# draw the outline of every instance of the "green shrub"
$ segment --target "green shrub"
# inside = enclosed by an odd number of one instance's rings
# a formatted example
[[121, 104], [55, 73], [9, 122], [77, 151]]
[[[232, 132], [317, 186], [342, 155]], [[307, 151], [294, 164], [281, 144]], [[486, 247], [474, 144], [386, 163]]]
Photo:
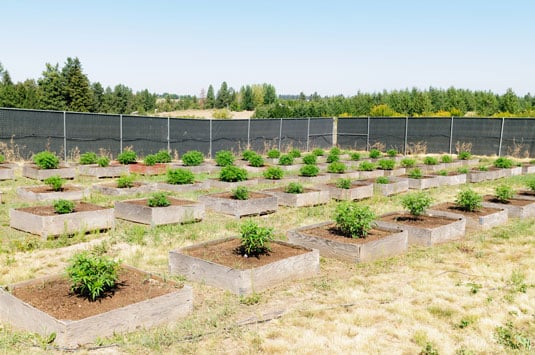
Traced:
[[87, 152], [80, 155], [80, 157], [79, 162], [80, 160], [80, 164], [84, 165], [95, 164], [97, 161], [97, 157], [96, 153], [92, 152]]
[[170, 163], [172, 160], [172, 158], [170, 154], [167, 150], [160, 150], [155, 154], [157, 163]]
[[105, 167], [109, 166], [110, 162], [110, 159], [108, 157], [102, 156], [98, 158], [96, 162], [97, 163], [99, 167]]
[[249, 161], [249, 158], [257, 154], [254, 151], [250, 150], [244, 150], [242, 153], [242, 160]]
[[235, 158], [232, 152], [227, 150], [221, 150], [216, 153], [215, 160], [217, 165], [222, 167], [231, 166], [234, 164]]
[[156, 192], [151, 195], [148, 199], [147, 203], [149, 207], [165, 207], [170, 206], [170, 202], [165, 192]]
[[194, 182], [194, 174], [190, 171], [186, 169], [178, 168], [174, 169], [169, 169], [167, 172], [167, 183], [175, 185], [193, 184]]
[[281, 165], [288, 166], [293, 164], [294, 160], [295, 159], [291, 156], [287, 154], [286, 154], [279, 156], [279, 165]]
[[359, 164], [358, 169], [360, 171], [372, 171], [374, 170], [376, 166], [374, 163], [368, 161], [364, 161]]
[[303, 157], [303, 163], [309, 165], [316, 165], [317, 161], [317, 156], [313, 154], [308, 154]]
[[234, 191], [233, 189], [232, 196], [233, 198], [239, 200], [248, 200], [250, 194], [248, 189], [247, 188], [247, 187], [242, 186], [238, 186]]
[[495, 195], [496, 199], [503, 203], [504, 203], [513, 198], [514, 194], [514, 190], [510, 186], [506, 185], [500, 185], [495, 188]]
[[231, 111], [226, 108], [221, 108], [223, 109], [217, 109], [213, 111], [212, 117], [216, 119], [231, 119], [233, 116], [231, 112]]
[[397, 156], [398, 152], [396, 149], [391, 149], [386, 152], [389, 157], [393, 158]]
[[54, 209], [57, 214], [66, 214], [74, 212], [75, 203], [72, 201], [61, 199], [53, 202], [53, 207]]
[[463, 174], [467, 174], [469, 171], [469, 169], [465, 167], [460, 167], [462, 168], [458, 168], [457, 171], [458, 173]]
[[449, 155], [442, 155], [441, 158], [441, 162], [444, 163], [451, 163], [453, 162], [453, 158]]
[[292, 156], [294, 159], [297, 158], [301, 157], [301, 153], [299, 149], [295, 148], [294, 148], [288, 152], [288, 155]]
[[535, 176], [530, 176], [526, 181], [526, 185], [531, 191], [535, 191]]
[[329, 154], [338, 155], [342, 154], [341, 153], [341, 152], [340, 148], [336, 147], [332, 147], [329, 152]]
[[337, 162], [341, 159], [340, 158], [339, 154], [334, 154], [331, 152], [327, 157], [326, 162], [329, 163]]
[[230, 165], [231, 166], [226, 166], [221, 169], [219, 178], [221, 181], [230, 182], [236, 182], [243, 181], [247, 180], [248, 176], [248, 174], [246, 170], [245, 169]]
[[336, 173], [340, 174], [345, 172], [347, 169], [346, 165], [344, 163], [340, 162], [333, 162], [328, 165], [327, 170], [330, 173]]
[[347, 178], [340, 178], [335, 182], [335, 186], [338, 188], [345, 189], [350, 189], [352, 185], [352, 183], [351, 179]]
[[55, 191], [61, 191], [63, 186], [65, 182], [60, 176], [56, 175], [54, 175], [44, 180], [44, 183], [48, 185]]
[[462, 151], [458, 153], [458, 159], [463, 160], [469, 160], [472, 156], [472, 154], [470, 152], [466, 151]]
[[285, 192], [288, 193], [299, 194], [304, 192], [304, 188], [303, 188], [302, 184], [301, 184], [297, 182], [292, 182], [288, 184], [289, 185], [285, 188]]
[[249, 165], [253, 167], [260, 167], [264, 166], [264, 159], [259, 155], [255, 153], [249, 157]]
[[448, 171], [443, 169], [437, 172], [437, 174], [441, 176], [448, 176]]
[[71, 286], [71, 291], [81, 296], [86, 297], [92, 301], [104, 296], [108, 292], [115, 288], [120, 267], [119, 263], [105, 256], [93, 255], [87, 252], [81, 252], [74, 255], [70, 260], [66, 270]]
[[124, 151], [118, 155], [117, 159], [120, 163], [125, 165], [127, 164], [131, 164], [135, 163], [137, 159], [137, 155], [135, 151], [131, 150], [127, 150], [125, 151]]
[[352, 160], [357, 161], [361, 159], [361, 154], [357, 152], [354, 152], [350, 154], [351, 161]]
[[284, 173], [282, 169], [278, 167], [270, 167], [266, 169], [263, 174], [264, 178], [272, 180], [279, 180], [283, 177]]
[[156, 155], [154, 155], [150, 154], [152, 155], [147, 155], [144, 159], [144, 165], [149, 166], [154, 166], [157, 162], [157, 160]]
[[498, 157], [494, 162], [494, 166], [498, 168], [504, 168], [508, 169], [513, 167], [514, 163], [511, 159], [503, 157]]
[[426, 165], [437, 165], [438, 163], [438, 159], [434, 157], [428, 156], [427, 156], [423, 159], [423, 163]]
[[482, 196], [477, 193], [469, 188], [459, 192], [455, 201], [455, 204], [464, 211], [473, 212], [481, 208], [482, 206], [481, 202], [483, 201]]
[[5, 156], [1, 154], [0, 155], [0, 164], [4, 163], [5, 161]]
[[317, 176], [320, 170], [317, 166], [313, 165], [305, 165], [300, 169], [300, 173], [298, 173], [302, 176], [308, 177], [312, 177]]
[[377, 149], [373, 149], [371, 150], [370, 150], [369, 154], [369, 158], [376, 159], [380, 157], [381, 157], [382, 153]]
[[266, 254], [270, 251], [270, 242], [273, 241], [273, 228], [262, 227], [258, 226], [253, 220], [246, 220], [240, 227], [240, 237], [241, 241], [240, 252], [242, 255], [255, 256]]
[[483, 171], [485, 172], [489, 170], [488, 166], [482, 165], [478, 167], [479, 171]]
[[134, 186], [135, 175], [125, 175], [118, 178], [117, 183], [118, 188], [130, 188]]
[[370, 230], [372, 229], [374, 222], [373, 222], [376, 217], [374, 212], [369, 207], [352, 202], [341, 202], [336, 208], [334, 214], [334, 218], [337, 228], [344, 236], [354, 238], [365, 238]]
[[405, 168], [411, 168], [415, 166], [416, 164], [416, 160], [412, 158], [404, 158], [400, 160], [400, 165]]
[[385, 170], [393, 170], [395, 166], [395, 160], [391, 159], [381, 159], [378, 161], [378, 165], [380, 169]]
[[42, 151], [34, 155], [33, 158], [34, 163], [40, 168], [43, 169], [57, 169], [59, 165], [59, 159], [54, 153], [46, 151]]
[[323, 156], [325, 153], [323, 149], [319, 148], [315, 148], [314, 150], [313, 148], [312, 154], [314, 154], [316, 156]]
[[203, 154], [199, 151], [193, 150], [187, 152], [182, 155], [182, 159], [183, 165], [188, 166], [198, 166], [203, 163], [204, 159], [204, 158]]
[[378, 177], [375, 182], [379, 184], [389, 184], [390, 182], [389, 178], [384, 176], [380, 177]]
[[270, 149], [267, 154], [268, 158], [274, 159], [279, 158], [281, 154], [279, 150], [277, 149]]
[[414, 193], [407, 194], [401, 198], [401, 203], [404, 208], [408, 210], [411, 215], [415, 216], [419, 216], [425, 212], [427, 208], [431, 205], [432, 201], [431, 197], [427, 194], [423, 192], [418, 192]]
[[414, 168], [409, 172], [408, 177], [414, 179], [420, 179], [424, 176], [423, 175], [422, 171], [418, 168]]

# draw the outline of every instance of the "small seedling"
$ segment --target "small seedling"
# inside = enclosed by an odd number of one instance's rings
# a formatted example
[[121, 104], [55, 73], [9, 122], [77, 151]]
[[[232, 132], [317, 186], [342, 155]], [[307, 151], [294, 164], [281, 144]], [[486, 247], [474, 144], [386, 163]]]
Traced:
[[344, 236], [354, 238], [365, 238], [373, 226], [373, 222], [376, 217], [374, 212], [370, 208], [369, 206], [365, 206], [352, 202], [342, 202], [337, 206], [334, 214], [334, 218], [337, 228]]
[[487, 166], [483, 165], [482, 165], [478, 167], [479, 171], [487, 172], [489, 169]]
[[135, 151], [131, 150], [128, 150], [124, 151], [118, 155], [117, 160], [118, 161], [122, 164], [126, 165], [127, 164], [133, 164], [135, 163], [137, 159], [137, 155]]
[[313, 154], [308, 154], [303, 157], [303, 163], [309, 165], [316, 165], [317, 161], [317, 156]]
[[57, 214], [66, 214], [74, 212], [75, 203], [72, 201], [61, 199], [53, 202], [53, 207], [54, 209]]
[[416, 162], [416, 160], [411, 158], [404, 158], [400, 161], [400, 165], [403, 167], [407, 168], [411, 168], [415, 166]]
[[225, 166], [225, 167], [221, 169], [219, 178], [221, 181], [228, 182], [236, 182], [243, 181], [247, 180], [248, 176], [248, 174], [246, 170], [232, 165], [228, 166]]
[[313, 177], [317, 176], [320, 170], [317, 166], [313, 165], [306, 165], [301, 168], [299, 173], [301, 176], [308, 177]]
[[465, 167], [460, 167], [462, 168], [458, 168], [457, 171], [458, 173], [463, 174], [467, 174], [469, 171], [469, 169]]
[[204, 157], [202, 153], [200, 151], [192, 150], [187, 152], [182, 155], [182, 159], [183, 165], [188, 166], [198, 166], [204, 161]]
[[462, 151], [458, 153], [458, 159], [463, 160], [469, 160], [472, 156], [472, 154], [470, 152], [466, 151]]
[[249, 160], [249, 165], [253, 167], [260, 167], [264, 166], [264, 159], [259, 155], [255, 153], [254, 153], [249, 157], [248, 162]]
[[427, 194], [423, 192], [418, 192], [416, 193], [412, 193], [406, 195], [401, 198], [401, 203], [404, 208], [408, 210], [411, 215], [415, 216], [419, 216], [423, 214], [430, 205], [431, 205], [432, 201], [431, 197]]
[[109, 166], [110, 162], [110, 159], [104, 156], [102, 156], [98, 158], [96, 162], [97, 163], [99, 167], [105, 167]]
[[167, 183], [175, 185], [193, 184], [194, 182], [194, 174], [190, 171], [186, 169], [178, 168], [176, 169], [169, 169], [167, 172]]
[[423, 175], [422, 171], [418, 168], [415, 168], [409, 172], [408, 177], [414, 179], [420, 179], [424, 176]]
[[453, 158], [449, 155], [442, 155], [441, 158], [441, 162], [444, 163], [451, 163], [453, 162]]
[[271, 180], [279, 180], [283, 177], [284, 173], [282, 169], [278, 167], [270, 167], [266, 169], [263, 174], [264, 178]]
[[314, 150], [313, 148], [312, 154], [314, 154], [316, 156], [323, 156], [325, 153], [323, 149], [319, 148], [315, 148]]
[[469, 188], [459, 192], [455, 201], [455, 204], [461, 209], [469, 212], [473, 212], [481, 208], [482, 196], [477, 193]]
[[535, 191], [535, 178], [533, 175], [526, 180], [526, 185], [531, 191]]
[[333, 162], [328, 165], [327, 171], [330, 173], [332, 173], [341, 174], [345, 172], [347, 168], [345, 164], [341, 162]]
[[393, 170], [395, 166], [395, 160], [391, 159], [381, 159], [378, 161], [378, 165], [380, 169], [385, 170]]
[[335, 186], [338, 188], [345, 189], [350, 189], [352, 184], [352, 183], [351, 179], [340, 178], [335, 182]]
[[232, 152], [227, 150], [221, 150], [216, 153], [215, 159], [216, 165], [223, 167], [231, 166], [234, 165], [235, 158]]
[[444, 170], [439, 170], [437, 173], [438, 175], [443, 176], [448, 176], [448, 171], [443, 169]]
[[428, 156], [424, 158], [423, 161], [425, 165], [437, 165], [438, 163], [438, 159], [434, 157]]
[[48, 185], [55, 191], [61, 191], [63, 186], [65, 182], [60, 176], [56, 175], [54, 175], [44, 180], [44, 183]]
[[250, 195], [250, 193], [247, 187], [242, 186], [238, 186], [234, 191], [233, 189], [232, 196], [233, 198], [239, 200], [248, 200]]
[[5, 161], [5, 156], [1, 154], [0, 155], [0, 164], [4, 163]]
[[374, 170], [376, 166], [374, 163], [366, 161], [364, 161], [359, 164], [358, 169], [360, 171], [372, 171]]
[[271, 251], [270, 242], [273, 241], [273, 228], [262, 227], [258, 226], [253, 220], [249, 220], [240, 225], [240, 240], [241, 238], [240, 254], [248, 257], [251, 256], [257, 256], [266, 254]]
[[376, 159], [380, 157], [381, 157], [382, 153], [377, 149], [373, 149], [371, 150], [370, 150], [369, 154], [369, 158]]
[[279, 150], [277, 149], [272, 149], [268, 151], [267, 156], [268, 158], [273, 159], [279, 158], [281, 154]]
[[130, 188], [134, 186], [134, 182], [135, 178], [134, 175], [125, 175], [118, 178], [117, 183], [118, 188]]
[[285, 192], [288, 193], [299, 194], [304, 192], [304, 188], [303, 188], [302, 184], [296, 182], [292, 182], [288, 184], [289, 185], [285, 188]]
[[144, 165], [149, 166], [153, 166], [157, 163], [157, 159], [156, 155], [154, 155], [150, 154], [152, 155], [147, 155], [144, 159]]
[[506, 203], [509, 200], [514, 197], [514, 191], [510, 186], [506, 185], [500, 185], [495, 188], [495, 195], [496, 199], [502, 203]]
[[384, 176], [382, 177], [378, 177], [375, 182], [378, 184], [389, 184], [390, 182], [389, 178]]
[[84, 165], [95, 164], [97, 161], [97, 157], [96, 153], [92, 152], [87, 152], [80, 155], [80, 164]]
[[57, 169], [59, 166], [59, 159], [54, 153], [46, 151], [42, 151], [34, 155], [33, 160], [34, 162], [39, 168], [44, 169]]
[[158, 193], [153, 193], [148, 199], [147, 203], [149, 207], [165, 207], [170, 206], [170, 202], [166, 194], [162, 192], [156, 192]]
[[285, 155], [281, 155], [279, 159], [279, 164], [281, 165], [288, 166], [293, 164], [294, 160], [295, 159], [291, 156], [287, 154], [283, 154]]

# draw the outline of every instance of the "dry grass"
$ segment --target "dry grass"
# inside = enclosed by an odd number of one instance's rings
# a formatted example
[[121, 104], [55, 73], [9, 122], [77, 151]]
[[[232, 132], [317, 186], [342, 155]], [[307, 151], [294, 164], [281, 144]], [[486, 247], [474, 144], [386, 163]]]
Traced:
[[[161, 117], [169, 117], [178, 118], [182, 117], [191, 118], [208, 118], [213, 117], [214, 113], [216, 109], [191, 109], [187, 110], [183, 110], [168, 112], [159, 112], [154, 115]], [[255, 111], [230, 111], [233, 119], [244, 119], [251, 118]]]

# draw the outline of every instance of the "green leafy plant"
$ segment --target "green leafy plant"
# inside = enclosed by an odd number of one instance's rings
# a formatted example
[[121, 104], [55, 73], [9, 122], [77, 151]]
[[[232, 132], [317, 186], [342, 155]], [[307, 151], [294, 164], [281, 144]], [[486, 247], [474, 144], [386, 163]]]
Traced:
[[33, 158], [34, 163], [40, 168], [43, 169], [57, 169], [59, 166], [59, 159], [54, 153], [47, 151], [43, 151], [34, 155]]
[[506, 185], [500, 185], [495, 188], [495, 198], [499, 201], [503, 203], [505, 203], [512, 198], [513, 198], [514, 194], [514, 190], [510, 186]]
[[372, 171], [374, 170], [376, 166], [374, 163], [368, 161], [364, 161], [359, 164], [358, 169], [360, 171]]
[[272, 228], [258, 226], [253, 220], [246, 220], [240, 227], [240, 237], [241, 241], [240, 250], [240, 254], [250, 256], [257, 256], [266, 254], [271, 250], [270, 243], [274, 238]]
[[330, 173], [335, 173], [339, 174], [343, 173], [347, 170], [347, 166], [344, 163], [340, 162], [336, 161], [338, 162], [333, 162], [328, 165], [327, 170]]
[[174, 169], [169, 169], [167, 172], [167, 183], [175, 185], [193, 184], [194, 182], [194, 174], [190, 171], [186, 169], [178, 168]]
[[275, 159], [280, 157], [281, 154], [279, 150], [277, 149], [272, 149], [267, 152], [267, 157], [271, 159]]
[[350, 189], [352, 184], [352, 183], [351, 179], [347, 178], [340, 178], [335, 182], [335, 186], [338, 188], [345, 189]]
[[405, 168], [411, 168], [415, 166], [416, 164], [416, 160], [412, 158], [404, 158], [400, 160], [400, 165]]
[[323, 149], [319, 148], [315, 148], [314, 150], [313, 148], [312, 154], [314, 154], [316, 156], [323, 156], [325, 153]]
[[247, 180], [248, 176], [247, 170], [231, 165], [230, 166], [226, 166], [221, 169], [219, 178], [221, 181], [230, 182], [236, 182], [243, 181]]
[[458, 168], [457, 171], [458, 173], [463, 174], [467, 174], [469, 171], [469, 169], [465, 167], [460, 167], [462, 168]]
[[360, 205], [353, 202], [341, 202], [336, 208], [334, 214], [334, 219], [336, 223], [336, 227], [344, 236], [354, 238], [365, 238], [373, 226], [373, 222], [376, 217], [375, 213], [371, 210], [369, 206]]
[[452, 163], [453, 161], [453, 159], [451, 155], [448, 155], [446, 154], [441, 156], [441, 162], [444, 163]]
[[94, 301], [103, 296], [108, 292], [114, 289], [118, 280], [120, 267], [119, 263], [105, 256], [91, 254], [87, 252], [81, 252], [74, 255], [70, 260], [66, 270], [71, 286], [71, 291], [82, 296]]
[[65, 182], [60, 176], [56, 175], [52, 176], [50, 176], [50, 177], [44, 180], [44, 183], [48, 185], [55, 191], [61, 191], [63, 186]]
[[80, 155], [80, 157], [79, 162], [80, 160], [80, 164], [84, 165], [95, 164], [97, 161], [97, 157], [96, 153], [92, 152], [87, 152]]
[[293, 164], [294, 160], [295, 159], [291, 156], [287, 154], [286, 154], [279, 156], [279, 164], [281, 165], [288, 166]]
[[2, 154], [0, 154], [0, 164], [4, 163], [5, 161], [5, 156]]
[[249, 165], [253, 167], [260, 167], [264, 166], [264, 160], [259, 154], [253, 153], [249, 158]]
[[378, 177], [375, 181], [376, 183], [381, 184], [389, 184], [390, 182], [389, 178], [384, 176], [380, 177]]
[[389, 149], [386, 153], [389, 157], [393, 158], [397, 156], [398, 152], [396, 149]]
[[381, 159], [378, 161], [378, 165], [380, 169], [385, 170], [393, 170], [395, 166], [395, 160], [391, 159]]
[[199, 151], [195, 150], [192, 150], [187, 152], [182, 155], [182, 159], [183, 165], [188, 166], [198, 166], [203, 163], [204, 159], [204, 158], [203, 154]]
[[507, 322], [506, 327], [499, 326], [495, 328], [495, 332], [494, 334], [496, 339], [499, 344], [503, 345], [508, 348], [514, 350], [531, 350], [531, 341], [528, 335], [524, 334], [516, 329], [511, 322]]
[[297, 182], [292, 182], [288, 184], [289, 185], [285, 188], [285, 192], [288, 193], [299, 194], [304, 192], [304, 188], [303, 188], [302, 184], [301, 184]]
[[414, 168], [409, 172], [408, 177], [414, 179], [420, 179], [424, 176], [423, 175], [422, 171], [418, 168]]
[[249, 161], [249, 158], [254, 155], [257, 154], [253, 151], [248, 149], [242, 152], [242, 160]]
[[380, 157], [381, 157], [382, 154], [380, 150], [376, 149], [371, 149], [369, 153], [369, 158], [376, 159]]
[[431, 197], [427, 194], [423, 192], [417, 192], [415, 193], [411, 193], [406, 195], [401, 198], [401, 203], [404, 208], [408, 210], [411, 215], [415, 216], [419, 216], [423, 214], [427, 209], [431, 205], [432, 201]]
[[215, 160], [217, 165], [223, 167], [231, 166], [234, 164], [235, 158], [232, 152], [227, 150], [221, 150], [216, 153]]
[[340, 160], [340, 156], [337, 154], [330, 153], [327, 157], [326, 162], [329, 163], [338, 162]]
[[438, 159], [434, 157], [428, 156], [427, 156], [423, 159], [423, 163], [426, 165], [437, 165], [438, 163]]
[[146, 156], [145, 155], [144, 161], [144, 165], [149, 166], [154, 166], [157, 162], [157, 160], [156, 155], [151, 154]]
[[470, 152], [466, 151], [462, 151], [458, 153], [458, 159], [463, 160], [469, 160], [472, 156], [472, 154]]
[[266, 169], [263, 174], [264, 178], [271, 180], [279, 180], [283, 177], [284, 173], [282, 169], [278, 167], [270, 167]]
[[317, 176], [320, 170], [317, 166], [313, 165], [303, 165], [305, 166], [301, 167], [299, 174], [302, 176], [308, 177], [312, 177]]
[[232, 196], [233, 198], [239, 200], [248, 200], [250, 195], [250, 193], [247, 187], [242, 186], [238, 186], [234, 191], [233, 189]]
[[147, 203], [149, 207], [165, 207], [170, 206], [170, 202], [166, 193], [162, 192], [158, 192], [154, 193], [148, 198]]
[[514, 163], [511, 159], [503, 157], [498, 157], [494, 162], [494, 166], [497, 168], [504, 168], [508, 169], [513, 167]]
[[336, 147], [332, 147], [329, 152], [329, 154], [338, 155], [342, 154], [341, 153], [341, 152], [340, 148]]
[[482, 165], [478, 167], [479, 172], [480, 171], [484, 171], [485, 172], [489, 170], [488, 166]]
[[299, 149], [295, 148], [291, 149], [288, 153], [288, 155], [292, 156], [293, 158], [297, 158], [301, 157], [301, 153]]
[[354, 152], [350, 154], [350, 156], [351, 160], [356, 161], [360, 160], [361, 158], [361, 154], [357, 152]]
[[448, 176], [448, 171], [443, 169], [441, 171], [440, 169], [437, 173], [438, 175], [443, 176]]
[[53, 202], [53, 206], [54, 210], [57, 214], [66, 214], [74, 212], [75, 203], [72, 201], [61, 199]]
[[98, 158], [96, 162], [97, 163], [99, 167], [105, 167], [109, 166], [110, 162], [110, 159], [108, 157], [102, 156]]
[[309, 165], [316, 165], [317, 161], [317, 156], [313, 154], [308, 154], [304, 156], [303, 157], [303, 163]]
[[481, 195], [480, 195], [471, 189], [469, 188], [459, 192], [456, 197], [455, 204], [464, 211], [473, 212], [481, 208], [483, 204], [481, 204], [483, 199]]
[[130, 188], [134, 186], [135, 175], [125, 175], [118, 178], [117, 183], [118, 188]]
[[137, 155], [135, 151], [131, 150], [125, 150], [117, 156], [117, 160], [122, 164], [126, 165], [127, 164], [131, 164], [135, 163], [137, 159]]
[[171, 154], [166, 150], [160, 150], [155, 154], [157, 163], [170, 163], [172, 160]]
[[530, 176], [526, 181], [525, 183], [526, 185], [531, 191], [535, 191], [535, 176]]

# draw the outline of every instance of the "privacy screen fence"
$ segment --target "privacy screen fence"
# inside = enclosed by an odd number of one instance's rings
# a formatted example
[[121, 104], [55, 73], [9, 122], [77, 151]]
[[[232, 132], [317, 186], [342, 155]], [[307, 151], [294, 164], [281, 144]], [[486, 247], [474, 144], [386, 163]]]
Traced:
[[33, 153], [48, 149], [66, 158], [77, 152], [96, 151], [102, 149], [116, 156], [127, 147], [132, 147], [141, 157], [163, 149], [182, 154], [189, 150], [199, 150], [207, 156], [213, 156], [217, 151], [225, 149], [238, 152], [247, 148], [262, 152], [272, 148], [283, 150], [294, 147], [304, 150], [310, 150], [317, 147], [326, 148], [336, 145], [345, 149], [367, 150], [376, 145], [385, 149], [396, 149], [400, 152], [408, 154], [425, 148], [428, 153], [454, 153], [459, 145], [470, 146], [472, 153], [483, 155], [498, 155], [535, 156], [535, 120], [527, 118], [378, 118], [305, 118], [220, 120], [168, 118], [28, 110], [0, 108], [0, 149], [11, 149], [24, 158], [29, 158]]

